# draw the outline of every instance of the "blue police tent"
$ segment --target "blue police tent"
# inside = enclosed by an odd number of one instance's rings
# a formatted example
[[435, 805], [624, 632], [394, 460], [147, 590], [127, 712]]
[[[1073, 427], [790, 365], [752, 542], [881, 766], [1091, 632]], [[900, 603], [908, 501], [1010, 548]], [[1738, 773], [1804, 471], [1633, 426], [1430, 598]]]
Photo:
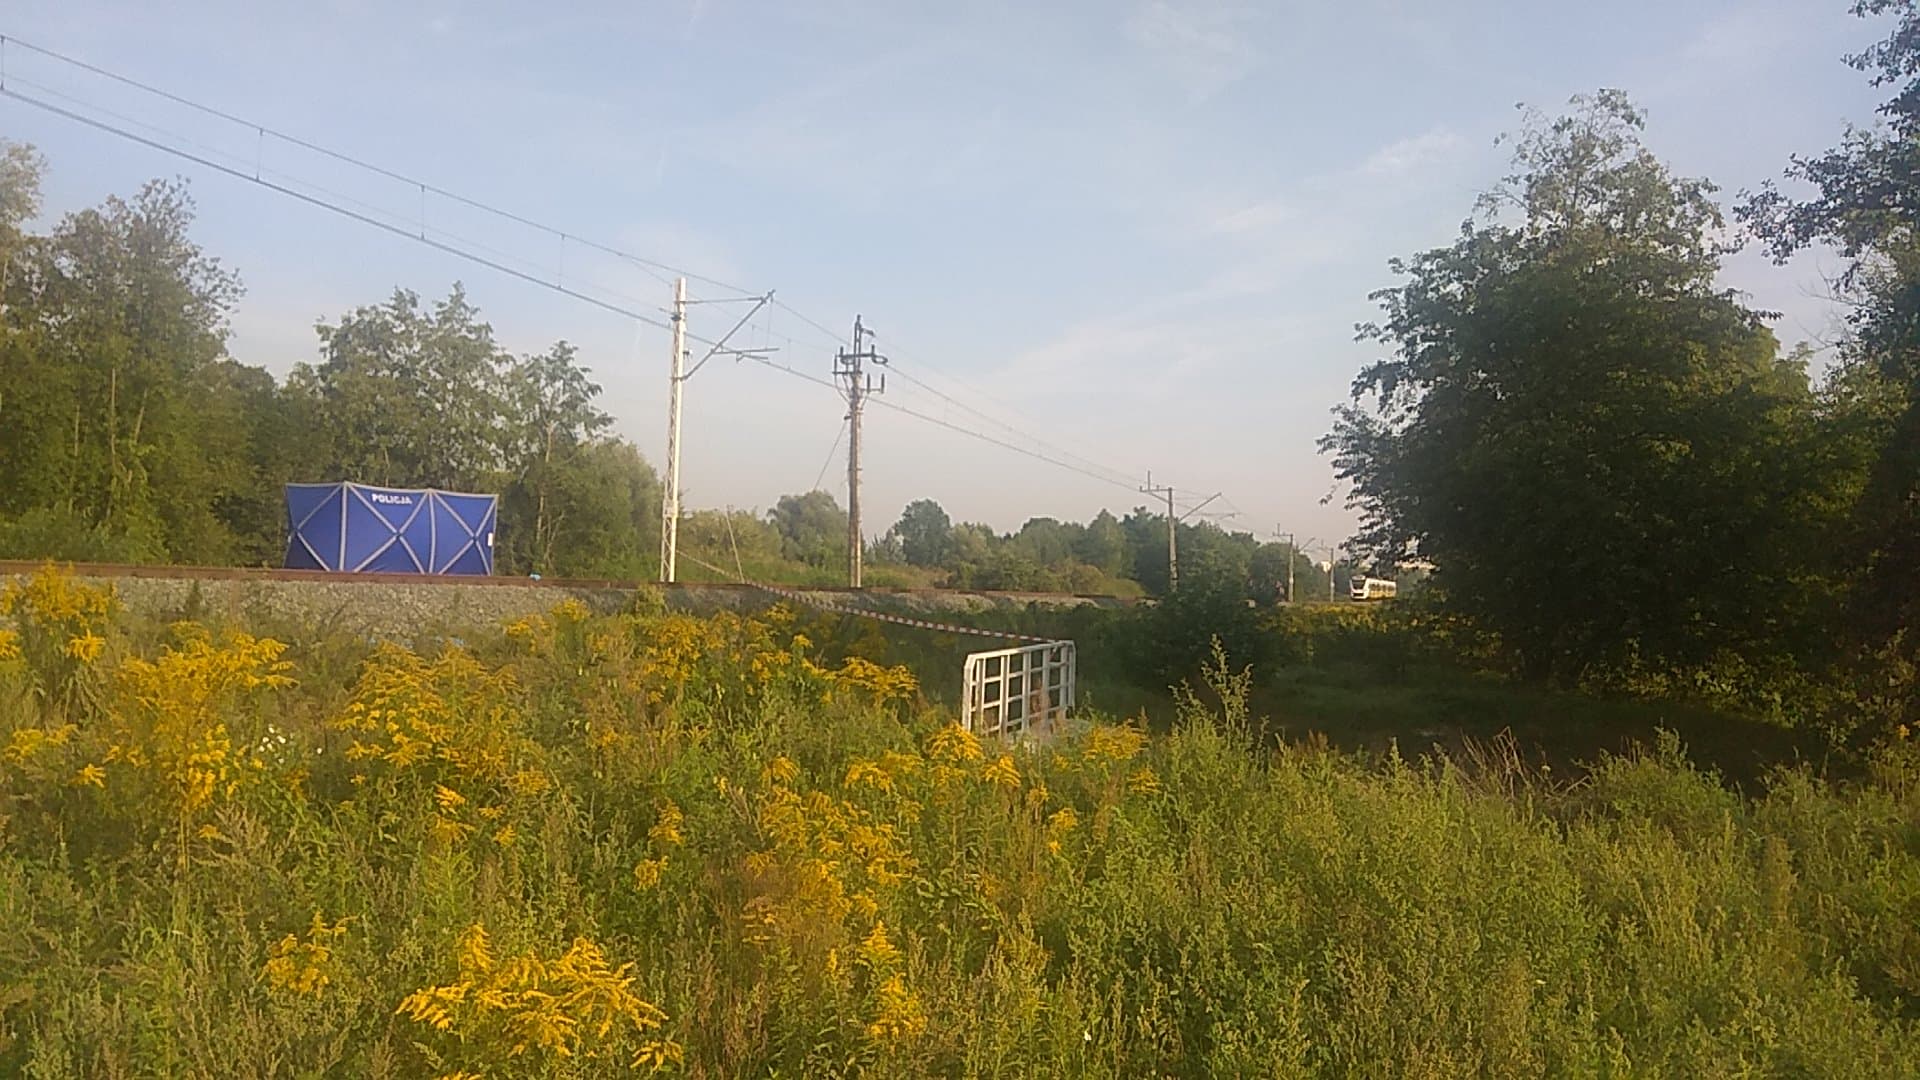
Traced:
[[358, 572], [491, 575], [497, 496], [422, 489], [396, 489], [340, 482], [324, 484], [288, 484], [285, 489], [290, 532], [285, 564], [286, 568]]

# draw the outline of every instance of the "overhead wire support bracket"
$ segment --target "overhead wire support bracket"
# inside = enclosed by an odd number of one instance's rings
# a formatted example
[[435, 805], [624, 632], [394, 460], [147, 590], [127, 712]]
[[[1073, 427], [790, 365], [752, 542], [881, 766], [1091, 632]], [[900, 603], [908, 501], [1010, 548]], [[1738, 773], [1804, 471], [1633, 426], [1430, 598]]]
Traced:
[[[692, 378], [706, 363], [717, 355], [731, 355], [738, 359], [751, 355], [757, 357], [761, 354], [778, 350], [773, 348], [727, 349], [725, 344], [760, 311], [773, 299], [774, 291], [770, 290], [758, 298], [741, 298], [756, 300], [754, 306], [711, 346], [705, 355], [678, 379], [683, 382]], [[687, 301], [688, 304], [699, 303], [703, 301]]]

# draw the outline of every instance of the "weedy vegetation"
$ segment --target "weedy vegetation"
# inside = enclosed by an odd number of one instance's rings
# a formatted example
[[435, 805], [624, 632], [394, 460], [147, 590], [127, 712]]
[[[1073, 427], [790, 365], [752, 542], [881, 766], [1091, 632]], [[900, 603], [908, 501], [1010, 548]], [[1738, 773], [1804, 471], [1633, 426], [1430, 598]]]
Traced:
[[124, 1076], [1079, 1075], [1787, 1075], [1902, 1076], [1920, 1057], [1920, 759], [1900, 728], [1856, 779], [1781, 768], [1749, 795], [1692, 765], [1676, 740], [1595, 761], [1577, 781], [1528, 761], [1510, 742], [1414, 759], [1261, 739], [1245, 675], [1216, 653], [1166, 734], [1098, 718], [1043, 746], [983, 743], [926, 702], [907, 668], [825, 659], [789, 615], [591, 614], [574, 603], [458, 642], [275, 641], [233, 626], [140, 624], [103, 593], [52, 570], [5, 590], [0, 648], [0, 1073], [33, 1077]]

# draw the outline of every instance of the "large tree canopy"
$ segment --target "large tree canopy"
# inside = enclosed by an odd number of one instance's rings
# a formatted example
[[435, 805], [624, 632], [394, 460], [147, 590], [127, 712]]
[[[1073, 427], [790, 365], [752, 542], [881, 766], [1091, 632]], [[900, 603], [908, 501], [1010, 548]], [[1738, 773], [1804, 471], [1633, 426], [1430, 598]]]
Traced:
[[1384, 563], [1424, 557], [1452, 601], [1497, 632], [1531, 673], [1573, 681], [1597, 665], [1647, 659], [1687, 663], [1779, 629], [1775, 615], [1792, 591], [1781, 518], [1802, 489], [1805, 470], [1792, 465], [1796, 426], [1811, 402], [1802, 369], [1780, 361], [1760, 314], [1716, 286], [1722, 219], [1707, 182], [1676, 177], [1639, 142], [1643, 116], [1619, 93], [1603, 91], [1552, 121], [1533, 113], [1514, 144], [1515, 173], [1486, 195], [1454, 244], [1392, 264], [1406, 281], [1375, 294], [1385, 317], [1360, 333], [1392, 350], [1355, 380], [1354, 399], [1324, 441], [1364, 518], [1358, 551]]
[[1906, 650], [1920, 652], [1911, 628], [1920, 622], [1920, 3], [1915, 0], [1860, 0], [1853, 8], [1855, 15], [1895, 17], [1889, 36], [1847, 61], [1871, 76], [1875, 85], [1894, 87], [1893, 95], [1880, 109], [1881, 125], [1846, 131], [1839, 147], [1813, 158], [1795, 158], [1787, 176], [1812, 194], [1796, 200], [1771, 185], [1746, 199], [1738, 212], [1782, 260], [1814, 243], [1832, 244], [1851, 260], [1837, 284], [1851, 301], [1852, 334], [1841, 349], [1835, 438], [1865, 449], [1869, 473], [1853, 508], [1853, 527], [1842, 544], [1861, 571], [1855, 583], [1852, 627], [1871, 643], [1905, 637]]

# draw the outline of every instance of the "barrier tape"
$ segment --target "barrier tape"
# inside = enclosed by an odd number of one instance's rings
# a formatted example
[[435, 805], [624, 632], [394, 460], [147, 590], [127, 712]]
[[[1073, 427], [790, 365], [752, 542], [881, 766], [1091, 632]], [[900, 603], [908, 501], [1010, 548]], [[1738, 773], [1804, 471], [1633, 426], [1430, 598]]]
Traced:
[[[739, 582], [783, 598], [835, 614], [868, 618], [883, 622], [929, 630], [1038, 644], [1063, 644], [1062, 640], [924, 620], [863, 609], [845, 607], [819, 597], [777, 586], [743, 579]], [[729, 571], [681, 551], [679, 556], [717, 573], [728, 575]]]

